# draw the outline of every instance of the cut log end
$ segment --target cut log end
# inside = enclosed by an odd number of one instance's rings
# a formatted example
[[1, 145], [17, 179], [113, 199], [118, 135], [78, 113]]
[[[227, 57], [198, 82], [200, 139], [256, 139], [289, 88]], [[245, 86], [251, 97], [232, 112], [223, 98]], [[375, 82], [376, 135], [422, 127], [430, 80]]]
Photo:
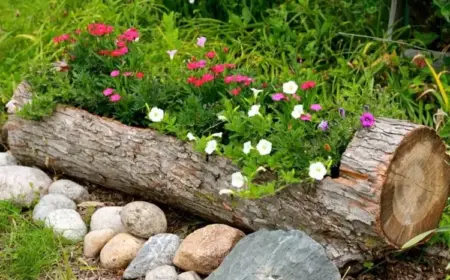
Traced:
[[445, 145], [431, 128], [421, 127], [410, 132], [403, 140], [395, 152], [386, 174], [381, 197], [381, 226], [386, 239], [396, 247], [400, 247], [409, 240], [421, 233], [434, 229], [438, 224], [448, 196], [448, 189], [450, 185], [450, 170]]

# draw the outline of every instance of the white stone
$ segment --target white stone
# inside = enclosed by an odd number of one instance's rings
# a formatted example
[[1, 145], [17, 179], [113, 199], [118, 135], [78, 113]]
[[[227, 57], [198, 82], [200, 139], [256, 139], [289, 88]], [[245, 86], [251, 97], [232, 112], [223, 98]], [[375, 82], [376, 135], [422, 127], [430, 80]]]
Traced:
[[11, 154], [7, 153], [0, 153], [0, 166], [13, 166], [18, 165], [16, 160]]
[[178, 279], [178, 275], [176, 271], [175, 267], [169, 265], [165, 265], [156, 268], [147, 273], [145, 280], [176, 280]]
[[90, 231], [102, 229], [109, 228], [114, 230], [115, 234], [128, 232], [122, 223], [120, 215], [121, 211], [124, 207], [111, 206], [107, 206], [109, 207], [104, 207], [99, 209], [92, 215], [90, 225]]
[[0, 200], [10, 200], [17, 205], [25, 207], [29, 207], [42, 195], [47, 194], [49, 186], [52, 182], [49, 176], [39, 169], [22, 166], [0, 166]]
[[198, 274], [196, 272], [192, 271], [187, 271], [189, 272], [185, 272], [178, 275], [178, 280], [202, 280]]
[[76, 206], [75, 202], [64, 196], [59, 194], [50, 194], [43, 196], [39, 202], [35, 207], [33, 211], [33, 220], [37, 221], [38, 220], [44, 221], [47, 216], [52, 212], [57, 209], [69, 209], [76, 210]]
[[136, 236], [144, 238], [148, 238], [153, 235], [166, 232], [167, 230], [167, 221], [164, 212], [160, 208], [153, 204], [147, 202], [141, 201], [136, 201], [128, 204], [122, 209], [121, 214], [121, 220], [127, 231]]
[[83, 245], [84, 252], [84, 256], [89, 258], [93, 258], [97, 257], [100, 252], [107, 242], [114, 237], [114, 230], [110, 229], [100, 229], [102, 230], [97, 230], [89, 232], [85, 237], [84, 240], [84, 247]]
[[72, 181], [63, 179], [64, 180], [59, 180], [50, 185], [49, 189], [49, 193], [56, 193], [61, 194], [73, 200], [78, 203], [84, 202], [89, 200], [89, 194], [87, 190], [82, 186]]
[[82, 241], [87, 232], [87, 229], [80, 215], [75, 210], [69, 209], [57, 209], [50, 213], [45, 220], [45, 226], [52, 228], [54, 232], [73, 242]]
[[120, 233], [115, 236], [105, 245], [101, 251], [100, 256], [100, 262], [103, 267], [109, 269], [122, 269], [128, 266], [129, 263], [135, 258], [137, 253], [143, 245], [145, 241], [137, 238], [127, 233]]

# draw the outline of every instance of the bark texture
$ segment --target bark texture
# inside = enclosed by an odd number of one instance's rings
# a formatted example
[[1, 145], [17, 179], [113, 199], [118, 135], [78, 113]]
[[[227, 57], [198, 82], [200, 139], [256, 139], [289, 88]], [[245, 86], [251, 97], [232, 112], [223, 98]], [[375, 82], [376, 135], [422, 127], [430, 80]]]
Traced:
[[[178, 207], [210, 220], [229, 223], [244, 228], [255, 230], [265, 228], [301, 229], [325, 247], [328, 255], [339, 267], [350, 261], [369, 259], [380, 252], [400, 246], [406, 235], [415, 233], [410, 226], [419, 223], [424, 224], [415, 231], [424, 231], [437, 225], [448, 195], [450, 169], [446, 163], [445, 145], [431, 129], [404, 121], [378, 118], [375, 127], [358, 131], [342, 157], [340, 177], [335, 179], [327, 178], [312, 188], [299, 185], [290, 187], [275, 196], [254, 200], [241, 200], [219, 195], [219, 189], [230, 188], [230, 175], [239, 170], [228, 159], [217, 156], [206, 157], [194, 151], [189, 144], [149, 129], [129, 127], [112, 120], [99, 117], [82, 110], [69, 107], [59, 106], [53, 115], [40, 121], [30, 121], [11, 115], [3, 130], [4, 137], [12, 153], [21, 163], [55, 170], [77, 179], [83, 180], [162, 203]], [[415, 172], [425, 174], [421, 182], [437, 180], [429, 190], [432, 194], [421, 200], [420, 192], [414, 194], [416, 208], [399, 209], [398, 205], [408, 203], [403, 183], [399, 178], [407, 178], [410, 174], [390, 175], [405, 171], [410, 163]], [[382, 227], [394, 225], [386, 219], [399, 212], [406, 221], [395, 225], [396, 229], [409, 233], [397, 235]], [[436, 172], [425, 172], [428, 167], [420, 161], [427, 150], [436, 157], [427, 161], [433, 163]], [[423, 150], [423, 142], [428, 149], [420, 153], [421, 157], [404, 157], [395, 152], [406, 145], [402, 152], [413, 155]], [[419, 216], [413, 209], [426, 207]], [[22, 84], [18, 91], [26, 91], [26, 86]], [[416, 191], [423, 188], [407, 185]], [[396, 206], [390, 206], [399, 199]]]

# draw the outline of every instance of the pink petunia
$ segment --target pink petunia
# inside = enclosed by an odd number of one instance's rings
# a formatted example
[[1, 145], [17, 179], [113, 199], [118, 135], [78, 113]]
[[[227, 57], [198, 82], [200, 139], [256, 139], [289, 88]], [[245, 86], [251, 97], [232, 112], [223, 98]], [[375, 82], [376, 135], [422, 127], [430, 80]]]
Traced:
[[113, 102], [118, 102], [121, 98], [122, 97], [118, 94], [114, 94], [110, 97], [110, 101]]
[[138, 79], [142, 79], [144, 77], [144, 73], [143, 72], [140, 72], [136, 73], [136, 78]]
[[127, 77], [133, 75], [133, 73], [131, 72], [125, 72], [124, 71], [123, 76]]
[[120, 75], [120, 71], [118, 70], [113, 70], [110, 74], [111, 77], [116, 77]]
[[360, 121], [363, 127], [368, 128], [372, 127], [375, 123], [375, 119], [373, 115], [371, 113], [367, 112], [364, 112], [360, 118]]
[[203, 48], [204, 47], [207, 40], [207, 38], [202, 36], [202, 37], [197, 38], [197, 44], [198, 46]]
[[312, 104], [310, 107], [310, 109], [314, 111], [318, 111], [322, 110], [322, 108], [320, 104]]
[[119, 41], [137, 41], [139, 38], [139, 32], [134, 28], [129, 28], [129, 29], [125, 31], [122, 35], [119, 36]]
[[60, 42], [68, 41], [70, 39], [70, 35], [68, 34], [62, 34], [62, 35], [54, 37], [53, 40], [54, 43], [57, 44], [62, 43]]
[[272, 100], [276, 101], [280, 101], [284, 99], [285, 99], [285, 97], [283, 93], [277, 93], [272, 95]]
[[122, 56], [128, 53], [128, 49], [125, 45], [125, 47], [122, 47], [118, 49], [116, 49], [111, 52], [111, 56], [115, 57]]
[[126, 42], [122, 41], [117, 41], [116, 43], [117, 47], [121, 48], [126, 47]]
[[195, 61], [187, 64], [187, 68], [190, 70], [193, 70], [203, 68], [206, 66], [206, 62], [205, 60], [201, 60], [199, 61]]
[[207, 53], [206, 56], [207, 58], [212, 59], [216, 56], [216, 53], [213, 51], [211, 51]]
[[214, 80], [214, 75], [211, 74], [211, 73], [207, 73], [203, 75], [202, 78], [201, 78], [204, 83], [209, 82]]
[[311, 121], [312, 118], [310, 114], [302, 114], [300, 117], [301, 120], [307, 121]]
[[231, 94], [233, 94], [235, 96], [239, 95], [239, 93], [240, 93], [242, 89], [238, 87], [239, 88], [235, 88], [231, 90]]
[[313, 88], [317, 85], [316, 84], [314, 81], [306, 81], [308, 82], [304, 82], [301, 86], [301, 89], [304, 90], [308, 90]]
[[88, 27], [88, 31], [91, 35], [96, 36], [101, 36], [109, 34], [112, 32], [113, 32], [114, 28], [111, 26], [100, 23], [95, 23], [93, 24], [89, 24]]
[[114, 89], [110, 88], [106, 88], [103, 92], [104, 96], [110, 96], [112, 93], [113, 95]]

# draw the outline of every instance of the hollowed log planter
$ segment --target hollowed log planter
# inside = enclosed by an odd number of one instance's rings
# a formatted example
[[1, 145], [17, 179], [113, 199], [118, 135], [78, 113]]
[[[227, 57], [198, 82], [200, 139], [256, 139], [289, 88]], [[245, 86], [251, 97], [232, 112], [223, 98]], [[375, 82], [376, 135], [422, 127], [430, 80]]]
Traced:
[[[93, 115], [83, 110], [60, 105], [53, 115], [40, 121], [29, 121], [11, 114], [3, 129], [4, 140], [11, 152], [21, 163], [58, 171], [74, 178], [91, 182], [105, 187], [140, 196], [147, 199], [181, 208], [212, 221], [219, 221], [254, 230], [261, 228], [302, 229], [325, 247], [330, 258], [340, 267], [349, 261], [369, 259], [381, 252], [398, 248], [414, 236], [437, 226], [448, 196], [450, 181], [450, 169], [444, 143], [432, 129], [405, 121], [378, 118], [375, 127], [358, 130], [342, 157], [339, 179], [326, 178], [308, 191], [300, 185], [290, 187], [274, 196], [255, 200], [241, 200], [218, 194], [220, 189], [230, 187], [231, 174], [239, 170], [228, 159], [218, 156], [207, 157], [194, 151], [190, 144], [152, 130], [125, 126], [119, 122]], [[13, 97], [19, 107], [29, 100], [31, 95], [26, 84], [21, 84]]]

